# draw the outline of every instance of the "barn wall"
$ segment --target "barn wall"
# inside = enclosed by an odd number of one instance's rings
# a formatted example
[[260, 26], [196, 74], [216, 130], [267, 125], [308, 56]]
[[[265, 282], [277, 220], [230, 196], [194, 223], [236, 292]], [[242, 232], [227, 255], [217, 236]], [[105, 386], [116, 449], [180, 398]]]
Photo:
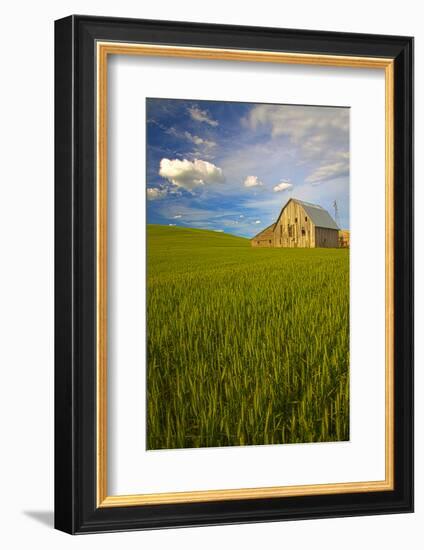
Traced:
[[273, 233], [273, 227], [271, 226], [272, 227], [266, 229], [261, 233], [255, 236], [251, 241], [252, 246], [255, 247], [272, 247], [273, 245], [274, 234]]
[[317, 227], [315, 235], [316, 243], [316, 247], [337, 248], [339, 247], [339, 234], [338, 230], [325, 228], [321, 228]]
[[306, 212], [302, 206], [294, 201], [290, 201], [283, 212], [275, 227], [274, 234], [274, 247], [288, 247], [293, 248], [297, 247], [304, 248], [315, 247], [315, 227], [309, 218]]

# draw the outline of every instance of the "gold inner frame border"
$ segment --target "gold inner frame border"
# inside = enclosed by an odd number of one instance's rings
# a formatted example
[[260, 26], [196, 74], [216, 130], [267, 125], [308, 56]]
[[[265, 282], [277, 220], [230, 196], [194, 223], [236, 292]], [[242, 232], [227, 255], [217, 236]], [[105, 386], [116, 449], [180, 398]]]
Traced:
[[[394, 193], [394, 60], [390, 58], [379, 58], [227, 49], [156, 45], [149, 44], [97, 41], [96, 46], [97, 76], [96, 98], [97, 102], [97, 157], [96, 161], [97, 171], [96, 183], [97, 195], [97, 252], [96, 256], [97, 294], [96, 376], [97, 384], [96, 437], [97, 507], [111, 507], [234, 500], [383, 491], [394, 490]], [[385, 480], [307, 485], [225, 489], [181, 492], [118, 495], [109, 496], [107, 487], [107, 265], [107, 64], [109, 55], [128, 55], [257, 62], [360, 68], [385, 69], [385, 283], [385, 471]]]

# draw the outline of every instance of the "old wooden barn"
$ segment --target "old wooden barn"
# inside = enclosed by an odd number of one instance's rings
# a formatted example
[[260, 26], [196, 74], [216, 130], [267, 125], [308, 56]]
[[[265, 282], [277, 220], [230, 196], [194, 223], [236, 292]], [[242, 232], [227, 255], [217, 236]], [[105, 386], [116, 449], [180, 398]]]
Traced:
[[339, 247], [339, 228], [328, 212], [320, 206], [291, 198], [283, 207], [275, 223], [266, 228], [251, 239], [251, 245], [254, 247], [268, 247], [313, 248], [318, 247], [335, 248]]

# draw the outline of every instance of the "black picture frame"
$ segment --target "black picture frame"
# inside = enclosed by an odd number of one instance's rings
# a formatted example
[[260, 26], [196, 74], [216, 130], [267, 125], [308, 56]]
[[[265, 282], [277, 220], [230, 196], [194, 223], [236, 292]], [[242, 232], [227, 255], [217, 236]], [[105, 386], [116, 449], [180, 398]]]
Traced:
[[[144, 529], [396, 513], [413, 511], [413, 39], [409, 37], [360, 34], [127, 19], [73, 15], [55, 22], [55, 528], [72, 534]], [[395, 328], [394, 341], [394, 490], [386, 491], [155, 505], [99, 508], [96, 503], [96, 171], [95, 44], [98, 40], [192, 46], [349, 56], [390, 58], [394, 60], [394, 278], [395, 282], [394, 297]]]

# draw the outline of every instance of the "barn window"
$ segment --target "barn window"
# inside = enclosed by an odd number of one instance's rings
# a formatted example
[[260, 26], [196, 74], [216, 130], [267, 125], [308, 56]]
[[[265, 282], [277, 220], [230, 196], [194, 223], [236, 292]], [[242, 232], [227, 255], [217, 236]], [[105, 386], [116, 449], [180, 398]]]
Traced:
[[269, 244], [271, 244], [271, 242], [273, 241], [269, 240]]
[[295, 221], [296, 224], [298, 220], [296, 216]]
[[260, 243], [260, 241], [257, 241], [258, 246]]
[[292, 225], [288, 225], [288, 235], [289, 237], [293, 237], [293, 227]]
[[303, 227], [301, 232], [303, 237], [304, 236], [306, 235], [306, 232], [304, 228]]
[[308, 219], [305, 215], [305, 222], [309, 221], [308, 220]]

